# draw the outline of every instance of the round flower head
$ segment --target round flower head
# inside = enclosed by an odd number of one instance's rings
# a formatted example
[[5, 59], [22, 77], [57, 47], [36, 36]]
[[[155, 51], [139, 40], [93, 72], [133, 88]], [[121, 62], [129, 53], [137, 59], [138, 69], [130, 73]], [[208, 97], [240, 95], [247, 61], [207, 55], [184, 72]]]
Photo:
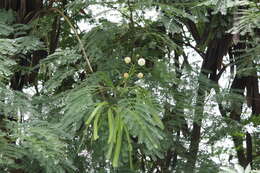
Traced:
[[140, 79], [144, 77], [144, 74], [140, 72], [140, 73], [137, 74], [137, 77]]
[[138, 65], [143, 66], [145, 65], [145, 59], [144, 58], [140, 58], [139, 60], [138, 58]]
[[129, 74], [128, 73], [124, 73], [123, 76], [123, 77], [127, 79], [129, 76]]
[[131, 62], [131, 58], [129, 57], [125, 57], [124, 60], [126, 64], [129, 64]]

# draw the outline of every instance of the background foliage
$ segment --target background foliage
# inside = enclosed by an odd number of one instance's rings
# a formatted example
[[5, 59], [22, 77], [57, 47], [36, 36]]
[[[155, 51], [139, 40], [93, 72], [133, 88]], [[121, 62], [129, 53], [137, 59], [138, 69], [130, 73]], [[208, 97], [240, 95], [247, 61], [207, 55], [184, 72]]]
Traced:
[[[17, 2], [4, 0], [0, 6], [0, 171], [13, 173], [114, 172], [219, 172], [221, 166], [232, 166], [235, 162], [248, 170], [250, 164], [253, 169], [260, 169], [260, 157], [259, 128], [260, 121], [259, 66], [260, 50], [259, 45], [260, 19], [259, 2], [253, 0], [231, 1], [222, 0], [186, 1], [149, 0], [145, 1], [109, 1], [101, 0], [85, 1], [79, 0], [69, 1], [35, 1]], [[146, 59], [144, 67], [137, 64], [140, 58]], [[131, 63], [125, 63], [125, 57], [131, 57]], [[138, 77], [138, 72], [144, 75]]]

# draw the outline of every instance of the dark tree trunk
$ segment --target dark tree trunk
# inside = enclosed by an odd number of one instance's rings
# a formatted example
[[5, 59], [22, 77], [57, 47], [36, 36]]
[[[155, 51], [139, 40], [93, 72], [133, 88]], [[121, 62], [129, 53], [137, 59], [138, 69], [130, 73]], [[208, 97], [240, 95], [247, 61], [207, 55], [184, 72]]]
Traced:
[[221, 38], [217, 38], [217, 37], [210, 42], [208, 47], [207, 50], [206, 55], [204, 58], [201, 69], [201, 72], [199, 76], [199, 85], [197, 95], [196, 105], [196, 109], [194, 115], [195, 115], [193, 124], [193, 128], [191, 134], [191, 141], [189, 149], [190, 156], [187, 161], [187, 166], [185, 167], [189, 170], [186, 172], [192, 172], [195, 170], [198, 153], [199, 149], [199, 145], [201, 136], [201, 129], [203, 117], [204, 107], [204, 103], [206, 95], [206, 91], [210, 91], [211, 87], [209, 88], [205, 88], [203, 79], [204, 80], [210, 80], [214, 83], [218, 83], [217, 82], [219, 78], [217, 74], [217, 69], [220, 69], [222, 62], [223, 57], [227, 54], [229, 47], [231, 44], [231, 35], [227, 34], [226, 34]]

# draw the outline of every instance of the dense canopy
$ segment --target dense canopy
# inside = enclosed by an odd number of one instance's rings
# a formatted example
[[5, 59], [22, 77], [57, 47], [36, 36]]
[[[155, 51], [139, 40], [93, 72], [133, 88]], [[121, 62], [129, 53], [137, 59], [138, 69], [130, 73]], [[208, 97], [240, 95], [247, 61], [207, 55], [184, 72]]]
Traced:
[[258, 0], [84, 0], [0, 0], [0, 173], [46, 173], [135, 172], [160, 173], [183, 172], [187, 173], [198, 172], [206, 173], [231, 172], [235, 164], [236, 169], [260, 170], [260, 43], [260, 4]]

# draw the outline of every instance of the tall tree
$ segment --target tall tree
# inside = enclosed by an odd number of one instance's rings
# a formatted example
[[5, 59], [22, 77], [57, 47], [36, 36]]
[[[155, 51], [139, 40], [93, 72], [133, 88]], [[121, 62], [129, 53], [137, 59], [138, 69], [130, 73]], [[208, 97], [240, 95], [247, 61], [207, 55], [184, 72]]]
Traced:
[[[165, 0], [134, 1], [128, 0], [120, 1], [46, 0], [2, 0], [0, 5], [0, 168], [2, 172], [24, 173], [47, 172], [158, 172], [219, 172], [219, 167], [237, 162], [245, 168], [249, 164], [255, 169], [260, 169], [259, 118], [260, 111], [259, 74], [259, 38], [260, 18], [259, 3], [253, 0], [233, 1], [218, 0], [192, 1], [169, 1]], [[228, 159], [215, 161], [223, 156]], [[86, 25], [88, 29], [82, 30]]]

